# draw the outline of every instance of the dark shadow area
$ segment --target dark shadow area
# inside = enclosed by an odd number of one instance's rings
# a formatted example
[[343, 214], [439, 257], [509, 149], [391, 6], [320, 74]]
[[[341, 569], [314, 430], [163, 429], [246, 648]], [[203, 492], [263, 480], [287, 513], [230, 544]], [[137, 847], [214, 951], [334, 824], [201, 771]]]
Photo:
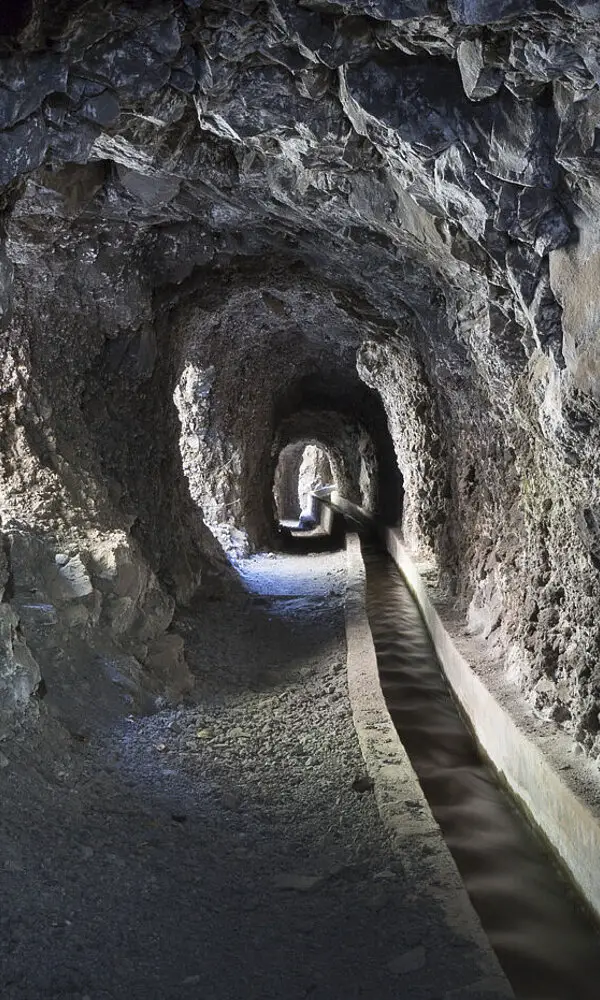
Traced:
[[33, 0], [3, 0], [2, 8], [0, 10], [0, 37], [5, 36], [12, 37], [20, 33], [27, 24], [32, 15], [33, 9]]

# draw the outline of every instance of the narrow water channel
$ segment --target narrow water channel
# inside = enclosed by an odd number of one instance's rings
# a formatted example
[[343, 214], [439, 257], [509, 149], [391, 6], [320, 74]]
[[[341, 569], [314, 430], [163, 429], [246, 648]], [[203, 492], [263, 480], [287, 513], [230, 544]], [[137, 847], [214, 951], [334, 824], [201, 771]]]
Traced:
[[519, 1000], [598, 1000], [600, 996], [600, 935], [541, 841], [479, 755], [474, 739], [459, 714], [418, 609], [402, 577], [389, 555], [368, 544], [362, 548], [367, 570], [367, 609], [376, 649], [381, 681], [388, 708], [483, 926]]

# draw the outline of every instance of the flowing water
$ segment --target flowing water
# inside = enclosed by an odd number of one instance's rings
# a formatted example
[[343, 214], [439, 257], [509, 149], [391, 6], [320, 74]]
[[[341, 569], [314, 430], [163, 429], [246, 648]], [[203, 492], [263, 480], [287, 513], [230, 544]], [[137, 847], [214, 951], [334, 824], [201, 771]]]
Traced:
[[367, 608], [376, 649], [381, 682], [388, 708], [484, 928], [519, 1000], [600, 1000], [600, 938], [598, 930], [537, 836], [480, 756], [475, 743], [454, 702], [419, 611], [391, 557], [372, 546], [363, 547], [367, 573]]

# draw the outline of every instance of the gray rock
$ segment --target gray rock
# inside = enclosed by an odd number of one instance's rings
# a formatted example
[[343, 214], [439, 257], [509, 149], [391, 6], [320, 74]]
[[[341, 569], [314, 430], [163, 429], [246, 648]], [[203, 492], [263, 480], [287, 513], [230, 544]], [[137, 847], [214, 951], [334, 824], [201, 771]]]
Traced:
[[0, 129], [6, 129], [27, 118], [39, 108], [44, 98], [55, 93], [64, 93], [67, 89], [68, 68], [66, 63], [59, 55], [52, 53], [45, 53], [26, 59], [22, 54], [0, 59]]
[[[455, 142], [458, 136], [458, 123], [461, 111], [460, 104], [464, 98], [459, 73], [453, 65], [444, 62], [440, 64], [438, 73], [432, 76], [428, 62], [393, 55], [373, 58], [358, 66], [351, 66], [346, 70], [345, 77], [348, 93], [362, 111], [372, 119], [392, 129], [404, 143], [412, 144], [425, 155], [438, 154]], [[359, 111], [353, 112], [348, 108], [357, 125], [364, 120]], [[377, 134], [377, 124], [373, 125]]]
[[500, 21], [506, 18], [525, 15], [536, 8], [535, 0], [448, 0], [448, 7], [453, 18], [461, 24], [477, 25]]
[[179, 179], [168, 176], [163, 177], [141, 173], [119, 165], [116, 172], [120, 182], [133, 197], [148, 206], [156, 207], [168, 203], [178, 194], [180, 187]]
[[287, 874], [283, 873], [275, 876], [273, 880], [275, 887], [284, 890], [292, 890], [302, 892], [310, 892], [321, 886], [325, 880], [323, 876], [317, 875], [295, 874]]
[[103, 91], [101, 94], [87, 99], [79, 111], [79, 115], [101, 126], [107, 126], [112, 124], [118, 119], [120, 112], [120, 106], [116, 96], [109, 91]]
[[424, 946], [420, 945], [389, 961], [387, 966], [391, 972], [395, 974], [404, 975], [418, 971], [424, 967], [426, 963], [426, 951]]
[[12, 302], [13, 266], [7, 256], [4, 247], [0, 251], [0, 329], [4, 327], [8, 322], [11, 314]]
[[51, 585], [52, 591], [58, 600], [76, 600], [90, 595], [93, 591], [93, 586], [87, 570], [79, 555], [69, 559], [66, 563], [57, 564], [57, 576]]
[[10, 721], [11, 712], [22, 711], [27, 708], [31, 694], [35, 691], [41, 679], [40, 669], [25, 641], [17, 630], [19, 620], [17, 615], [9, 605], [2, 603], [0, 607], [0, 733], [4, 732], [4, 723]]
[[89, 160], [94, 143], [100, 132], [100, 126], [90, 122], [84, 123], [79, 122], [75, 116], [67, 114], [58, 122], [49, 122], [53, 127], [49, 128], [47, 136], [48, 147], [53, 159], [59, 162], [69, 162], [79, 164], [86, 164]]
[[33, 115], [24, 122], [0, 133], [0, 185], [6, 185], [19, 175], [35, 169], [43, 160], [47, 150], [49, 142], [48, 133], [43, 118], [39, 115]]
[[483, 50], [483, 44], [480, 38], [461, 42], [457, 48], [457, 59], [465, 92], [470, 99], [476, 101], [491, 97], [499, 91], [503, 81], [503, 74], [501, 70], [495, 67], [485, 65]]

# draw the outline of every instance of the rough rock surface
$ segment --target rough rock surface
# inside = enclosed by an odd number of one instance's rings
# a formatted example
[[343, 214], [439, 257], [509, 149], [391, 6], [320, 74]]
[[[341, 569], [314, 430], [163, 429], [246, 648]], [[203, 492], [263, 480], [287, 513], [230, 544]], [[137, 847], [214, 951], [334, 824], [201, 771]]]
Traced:
[[[147, 594], [160, 595], [153, 639], [166, 629], [165, 600], [187, 600], [199, 585], [227, 572], [221, 551], [201, 522], [190, 494], [256, 546], [267, 543], [273, 520], [272, 482], [278, 452], [308, 424], [324, 427], [326, 409], [365, 429], [380, 473], [379, 507], [401, 508], [384, 404], [405, 488], [405, 529], [414, 546], [433, 553], [469, 620], [504, 652], [508, 670], [537, 709], [571, 732], [592, 756], [600, 756], [598, 578], [600, 571], [599, 441], [600, 283], [598, 152], [600, 5], [596, 0], [327, 0], [106, 2], [32, 1], [0, 23], [0, 321], [2, 325], [2, 524], [11, 581], [2, 605], [2, 685], [19, 704], [40, 685], [27, 623], [16, 624], [12, 594], [35, 585], [66, 628], [75, 620], [92, 647], [107, 616], [119, 624], [107, 636], [142, 668]], [[63, 554], [88, 592], [54, 603], [46, 570]], [[95, 582], [97, 547], [119, 552], [133, 586]], [[17, 532], [45, 568], [34, 585], [10, 553]]]

